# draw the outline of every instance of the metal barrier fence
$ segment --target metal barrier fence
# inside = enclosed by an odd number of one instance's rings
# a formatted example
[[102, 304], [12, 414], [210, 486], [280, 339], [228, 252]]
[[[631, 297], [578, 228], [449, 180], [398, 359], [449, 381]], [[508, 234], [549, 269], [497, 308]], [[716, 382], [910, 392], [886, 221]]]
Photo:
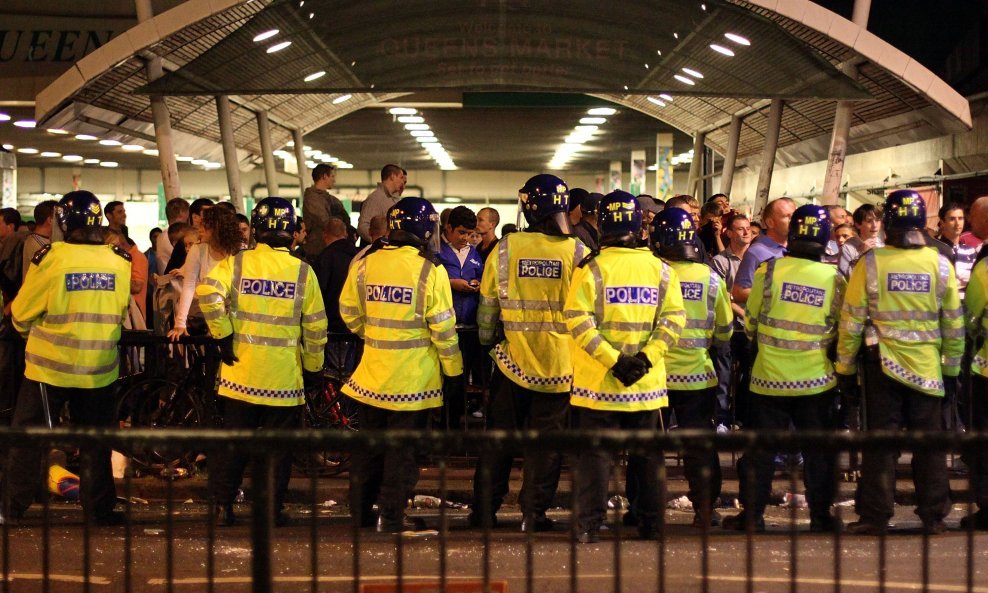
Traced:
[[[926, 433], [735, 433], [723, 435], [687, 431], [651, 432], [474, 433], [298, 431], [134, 430], [25, 429], [0, 431], [0, 447], [86, 448], [95, 444], [116, 449], [238, 450], [252, 455], [249, 521], [239, 527], [217, 527], [207, 500], [190, 496], [188, 488], [171, 480], [163, 482], [163, 501], [148, 505], [134, 497], [138, 487], [130, 473], [117, 485], [128, 521], [121, 527], [97, 527], [80, 517], [76, 508], [42, 498], [16, 526], [6, 522], [1, 529], [2, 591], [317, 591], [527, 591], [655, 591], [660, 592], [707, 591], [908, 591], [983, 592], [988, 568], [988, 536], [968, 528], [933, 537], [909, 528], [917, 523], [901, 512], [895, 516], [899, 529], [879, 537], [807, 532], [808, 515], [797, 502], [771, 510], [767, 533], [722, 531], [706, 522], [696, 529], [677, 511], [660, 512], [654, 540], [636, 540], [637, 531], [623, 526], [621, 504], [608, 511], [608, 527], [598, 544], [577, 544], [574, 520], [576, 498], [566, 501], [565, 482], [557, 499], [566, 507], [554, 512], [559, 529], [548, 533], [521, 533], [514, 514], [503, 510], [499, 527], [470, 528], [464, 510], [451, 505], [456, 480], [472, 479], [472, 469], [450, 467], [452, 452], [507, 450], [521, 452], [552, 449], [571, 457], [589, 451], [659, 450], [667, 460], [658, 470], [660, 508], [684, 486], [676, 471], [675, 458], [688, 451], [730, 453], [826, 451], [838, 459], [832, 479], [839, 492], [834, 514], [845, 521], [853, 519], [848, 478], [849, 457], [865, 450], [971, 455], [988, 450], [988, 434]], [[320, 503], [323, 477], [298, 478], [295, 487], [304, 501], [291, 506], [289, 526], [276, 528], [273, 518], [273, 463], [279, 451], [410, 449], [420, 452], [438, 508], [412, 510], [431, 531], [384, 535], [354, 525], [344, 508], [334, 512]], [[974, 512], [971, 477], [954, 472], [954, 495], [961, 503], [950, 520]], [[799, 492], [795, 470], [775, 482], [785, 491]], [[622, 492], [618, 463], [608, 491]], [[899, 494], [908, 506], [911, 487], [903, 487]], [[580, 485], [573, 466], [564, 474]]]

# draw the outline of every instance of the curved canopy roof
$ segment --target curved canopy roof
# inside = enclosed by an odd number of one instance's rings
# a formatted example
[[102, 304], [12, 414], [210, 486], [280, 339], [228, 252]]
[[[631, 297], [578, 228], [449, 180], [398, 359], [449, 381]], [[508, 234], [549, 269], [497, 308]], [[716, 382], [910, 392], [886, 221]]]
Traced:
[[[723, 153], [729, 119], [736, 114], [744, 116], [739, 158], [757, 154], [763, 143], [769, 98], [786, 98], [780, 148], [830, 135], [837, 98], [857, 101], [853, 124], [877, 124], [909, 113], [933, 136], [971, 127], [969, 103], [923, 66], [862, 28], [808, 0], [777, 0], [684, 2], [671, 0], [597, 2], [582, 0], [554, 3], [430, 0], [340, 2], [336, 0], [190, 0], [118, 36], [82, 60], [39, 94], [36, 108], [38, 121], [56, 121], [63, 128], [93, 107], [122, 115], [118, 127], [144, 129], [151, 118], [148, 93], [167, 95], [173, 128], [208, 140], [220, 141], [213, 94], [231, 94], [237, 146], [260, 153], [254, 112], [269, 111], [275, 147], [288, 143], [291, 127], [311, 131], [348, 113], [417, 91], [434, 89], [583, 92], [648, 114], [688, 133], [705, 132], [707, 145]], [[167, 74], [149, 85], [144, 69], [147, 59], [160, 56]], [[857, 80], [842, 73], [850, 65], [858, 69]]]

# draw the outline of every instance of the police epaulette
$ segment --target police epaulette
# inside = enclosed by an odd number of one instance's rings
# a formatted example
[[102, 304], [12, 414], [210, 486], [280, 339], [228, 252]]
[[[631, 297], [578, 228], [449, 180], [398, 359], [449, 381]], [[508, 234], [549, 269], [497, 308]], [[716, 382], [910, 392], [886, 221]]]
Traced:
[[111, 245], [112, 251], [117, 255], [129, 262], [132, 261], [130, 254], [116, 245]]
[[36, 252], [32, 258], [32, 263], [36, 265], [40, 265], [40, 264], [51, 248], [51, 244], [47, 244], [42, 247]]
[[433, 265], [437, 267], [441, 265], [441, 261], [439, 259], [437, 255], [428, 252], [420, 249], [419, 253], [420, 257], [422, 257], [433, 263]]
[[593, 250], [579, 262], [577, 266], [580, 268], [582, 268], [595, 258], [600, 253], [599, 250]]

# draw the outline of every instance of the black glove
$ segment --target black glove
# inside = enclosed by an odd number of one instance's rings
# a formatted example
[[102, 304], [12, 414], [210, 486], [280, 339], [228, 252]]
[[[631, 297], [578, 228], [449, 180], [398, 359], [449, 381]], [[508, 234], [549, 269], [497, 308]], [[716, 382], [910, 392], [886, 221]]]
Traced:
[[648, 366], [639, 358], [620, 353], [618, 360], [611, 370], [613, 374], [624, 386], [629, 387], [642, 378], [646, 374]]
[[945, 397], [944, 402], [952, 404], [956, 402], [959, 389], [959, 381], [958, 377], [952, 377], [944, 376], [943, 379], [944, 383]]
[[319, 371], [309, 371], [303, 369], [302, 375], [303, 381], [304, 391], [308, 393], [309, 392], [316, 391], [322, 388], [323, 380], [323, 374]]
[[443, 388], [443, 396], [446, 401], [456, 398], [463, 398], [465, 393], [465, 375], [463, 374], [453, 376], [448, 376], [444, 377]]
[[634, 355], [636, 359], [640, 360], [645, 364], [645, 368], [646, 372], [652, 368], [652, 363], [643, 352], [639, 352]]
[[224, 365], [231, 366], [240, 359], [234, 354], [233, 335], [231, 332], [231, 334], [218, 340], [220, 358]]
[[856, 375], [850, 375], [838, 374], [838, 386], [845, 406], [854, 407], [860, 406], [861, 401], [860, 392], [858, 386]]

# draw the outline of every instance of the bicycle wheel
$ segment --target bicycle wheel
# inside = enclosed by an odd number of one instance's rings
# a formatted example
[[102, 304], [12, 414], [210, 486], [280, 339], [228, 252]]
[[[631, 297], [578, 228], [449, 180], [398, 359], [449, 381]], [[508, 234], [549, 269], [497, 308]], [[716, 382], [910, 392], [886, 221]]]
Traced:
[[[359, 426], [356, 406], [352, 400], [342, 396], [330, 382], [322, 391], [306, 394], [307, 399], [304, 409], [304, 424], [305, 428], [357, 431]], [[308, 476], [320, 476], [335, 475], [349, 470], [350, 451], [315, 450], [297, 453], [294, 458], [295, 467]]]
[[[163, 379], [148, 379], [132, 386], [123, 393], [118, 401], [117, 413], [122, 425], [140, 428], [159, 428], [192, 427], [201, 425], [203, 414], [199, 400], [190, 390], [180, 389], [179, 385]], [[128, 452], [137, 465], [150, 471], [179, 467], [191, 468], [196, 453], [192, 451], [183, 451], [181, 447], [143, 446], [137, 444]]]

